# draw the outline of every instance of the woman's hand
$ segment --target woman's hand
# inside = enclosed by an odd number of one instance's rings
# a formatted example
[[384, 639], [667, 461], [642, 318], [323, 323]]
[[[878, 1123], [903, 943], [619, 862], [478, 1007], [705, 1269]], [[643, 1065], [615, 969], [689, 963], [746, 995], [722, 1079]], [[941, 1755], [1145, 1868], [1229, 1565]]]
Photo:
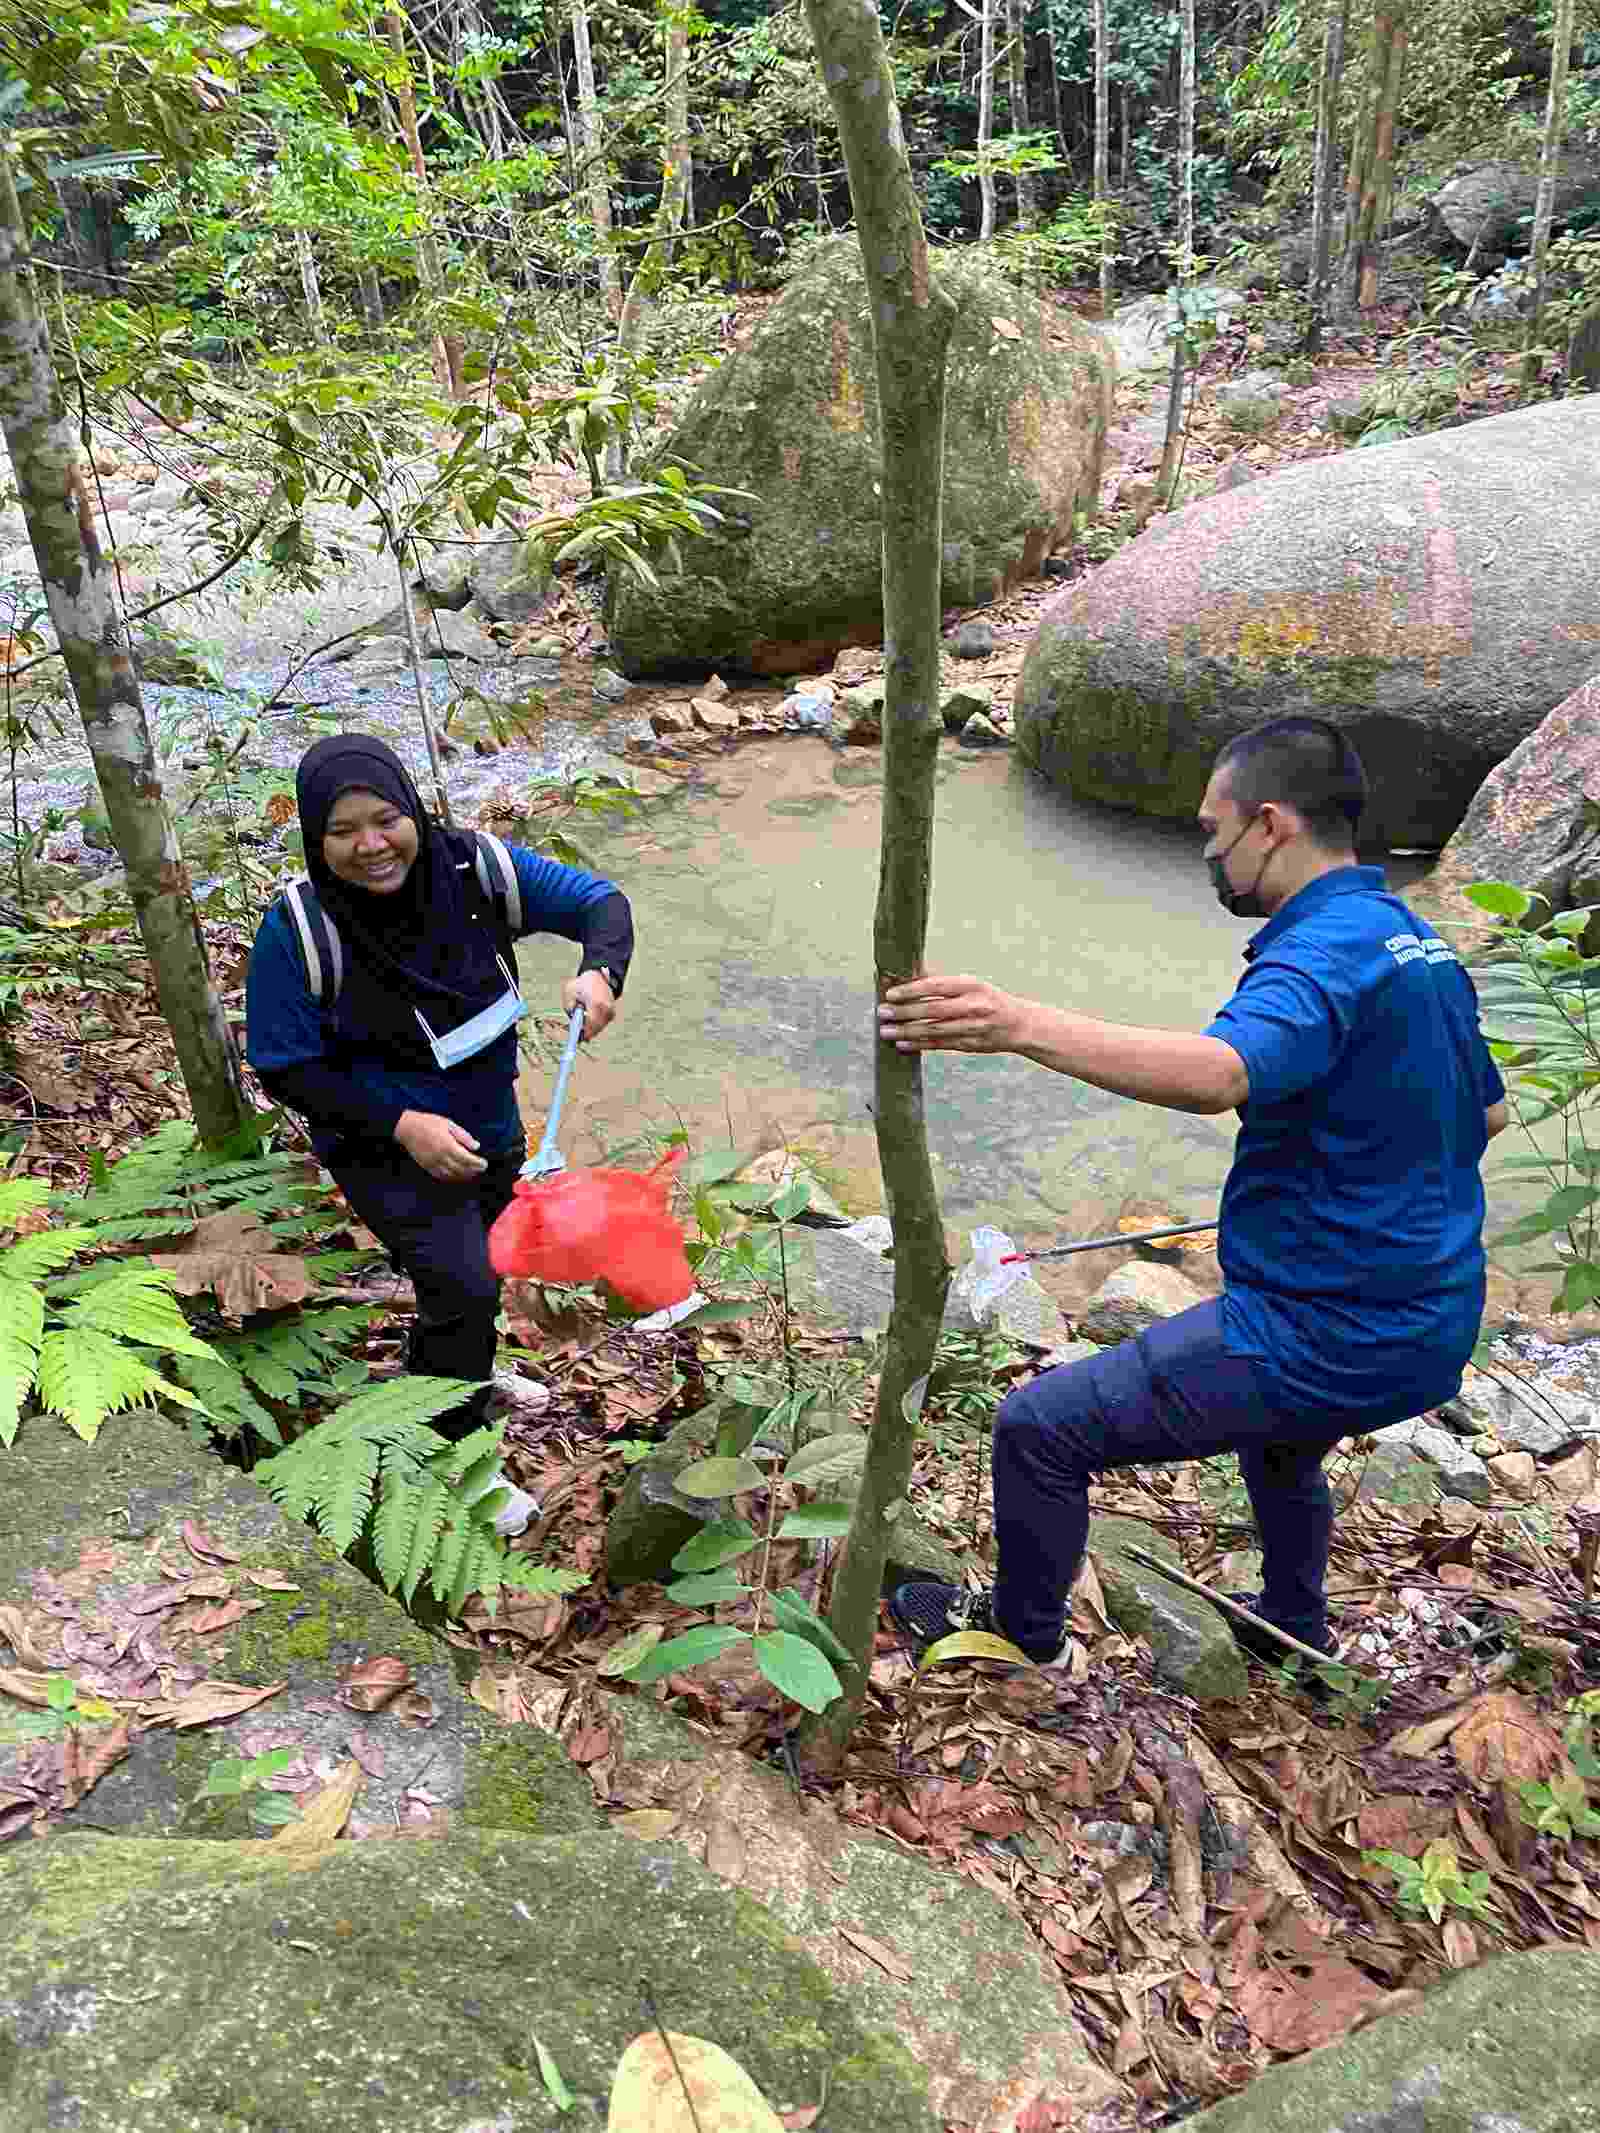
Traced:
[[616, 999], [604, 975], [599, 970], [589, 970], [564, 984], [561, 997], [564, 1014], [569, 1018], [574, 1008], [580, 1004], [584, 1007], [583, 1041], [590, 1041], [602, 1033], [616, 1017]]
[[407, 1109], [393, 1128], [393, 1137], [425, 1172], [439, 1181], [463, 1182], [486, 1170], [486, 1160], [476, 1153], [480, 1143], [465, 1129], [443, 1115]]
[[877, 1008], [880, 1039], [902, 1051], [951, 1050], [973, 1053], [1007, 1052], [1018, 1048], [1028, 1004], [978, 978], [964, 976], [926, 977], [890, 988]]

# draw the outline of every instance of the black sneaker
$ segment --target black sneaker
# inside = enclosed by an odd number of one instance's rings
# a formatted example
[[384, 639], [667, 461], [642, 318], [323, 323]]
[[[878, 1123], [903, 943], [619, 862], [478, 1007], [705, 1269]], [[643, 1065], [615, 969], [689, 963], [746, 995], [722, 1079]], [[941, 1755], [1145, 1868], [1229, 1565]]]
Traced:
[[[1277, 1672], [1288, 1662], [1298, 1661], [1303, 1679], [1302, 1684], [1311, 1694], [1323, 1689], [1311, 1662], [1267, 1633], [1229, 1613], [1225, 1618], [1236, 1642], [1252, 1660]], [[1253, 1613], [1265, 1618], [1262, 1593], [1243, 1593], [1230, 1596]], [[1342, 1657], [1342, 1644], [1326, 1629], [1322, 1646], [1330, 1663], [1338, 1664]]]
[[[906, 1583], [894, 1589], [888, 1601], [890, 1616], [905, 1633], [918, 1656], [941, 1638], [962, 1631], [982, 1631], [1013, 1641], [995, 1618], [990, 1590], [973, 1593], [949, 1583]], [[1038, 1666], [1066, 1665], [1074, 1648], [1072, 1638], [1065, 1637], [1058, 1649], [1046, 1655], [1027, 1655]]]

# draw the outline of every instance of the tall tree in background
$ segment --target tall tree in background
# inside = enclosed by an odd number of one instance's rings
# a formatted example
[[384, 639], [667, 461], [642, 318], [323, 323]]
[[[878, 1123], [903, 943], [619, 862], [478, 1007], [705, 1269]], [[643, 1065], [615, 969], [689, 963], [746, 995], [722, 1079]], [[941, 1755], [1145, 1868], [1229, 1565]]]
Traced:
[[181, 853], [160, 780], [156, 751], [114, 592], [112, 567], [99, 546], [80, 444], [59, 385], [9, 154], [0, 142], [0, 420], [28, 533], [133, 906], [201, 1138], [212, 1145], [226, 1139], [249, 1116], [235, 1046], [215, 989]]
[[571, 0], [571, 20], [578, 90], [578, 115], [584, 174], [597, 248], [597, 266], [601, 295], [609, 317], [620, 322], [622, 303], [619, 273], [613, 245], [613, 217], [593, 62], [587, 0]]
[[689, 83], [688, 24], [685, 10], [673, 0], [660, 0], [664, 56], [663, 92], [665, 137], [662, 159], [662, 189], [655, 223], [648, 246], [631, 279], [620, 313], [617, 338], [619, 350], [635, 351], [643, 347], [655, 297], [672, 261], [676, 240], [686, 218], [692, 182], [692, 146], [689, 128]]
[[967, 8], [968, 14], [974, 14], [980, 25], [979, 100], [977, 143], [981, 208], [979, 239], [987, 243], [994, 235], [996, 216], [996, 191], [991, 156], [993, 133], [993, 98], [995, 59], [995, 20], [1000, 0], [979, 0], [978, 9]]
[[1308, 318], [1303, 350], [1314, 355], [1320, 348], [1326, 322], [1330, 294], [1335, 156], [1350, 0], [1327, 0], [1319, 77], [1313, 171], [1312, 258], [1309, 277]]
[[[1093, 0], [1094, 72], [1094, 125], [1093, 200], [1104, 210], [1109, 198], [1109, 53], [1108, 0]], [[1099, 286], [1102, 317], [1110, 317], [1112, 288], [1112, 244], [1108, 224], [1102, 223]]]
[[1195, 51], [1195, 0], [1181, 0], [1180, 17], [1181, 33], [1179, 107], [1179, 219], [1176, 270], [1179, 319], [1174, 340], [1165, 436], [1157, 489], [1168, 509], [1174, 500], [1180, 457], [1188, 322], [1182, 301], [1192, 282], [1194, 270]]
[[[1030, 129], [1026, 81], [1025, 0], [1006, 0], [1006, 52], [1011, 131], [1015, 135], [1025, 135]], [[1018, 226], [1023, 229], [1032, 228], [1037, 218], [1034, 184], [1030, 174], [1019, 166], [1015, 176]]]
[[1408, 38], [1404, 0], [1380, 0], [1374, 20], [1371, 54], [1371, 87], [1366, 108], [1365, 134], [1352, 158], [1347, 200], [1353, 207], [1353, 219], [1347, 224], [1344, 268], [1345, 304], [1370, 310], [1378, 300], [1378, 237], [1388, 221], [1393, 189], [1395, 119], [1399, 103]]
[[[407, 21], [401, 10], [393, 9], [384, 17], [389, 45], [396, 61], [396, 98], [399, 132], [409, 157], [417, 187], [419, 224], [416, 245], [419, 281], [430, 297], [437, 301], [445, 294], [445, 280], [432, 225], [428, 172], [421, 141], [407, 41]], [[437, 330], [434, 342], [434, 361], [441, 385], [457, 400], [465, 396], [464, 354], [459, 338]]]
[[[859, 0], [806, 0], [805, 11], [843, 143], [873, 321], [880, 448], [886, 698], [884, 708], [885, 773], [874, 947], [876, 994], [921, 974], [931, 887], [934, 781], [939, 747], [942, 479], [946, 360], [956, 310], [933, 276], [877, 10]], [[917, 1416], [940, 1330], [950, 1271], [927, 1141], [921, 1059], [876, 1044], [874, 1108], [879, 1159], [894, 1233], [894, 1296], [862, 1483], [834, 1588], [829, 1622], [854, 1657], [844, 1696], [807, 1727], [806, 1755], [820, 1767], [838, 1760], [863, 1701], [891, 1522], [905, 1501], [914, 1452]]]
[[1551, 70], [1530, 252], [1533, 298], [1522, 368], [1522, 383], [1528, 387], [1537, 382], [1541, 368], [1539, 349], [1545, 293], [1546, 265], [1562, 144], [1566, 128], [1568, 71], [1574, 26], [1574, 0], [1555, 0]]

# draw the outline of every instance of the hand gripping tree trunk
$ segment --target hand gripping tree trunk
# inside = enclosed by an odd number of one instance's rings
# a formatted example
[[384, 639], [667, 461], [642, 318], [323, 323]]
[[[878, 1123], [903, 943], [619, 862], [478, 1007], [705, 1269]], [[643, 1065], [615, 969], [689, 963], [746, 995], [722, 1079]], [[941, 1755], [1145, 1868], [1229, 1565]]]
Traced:
[[0, 418], [27, 529], [136, 915], [201, 1138], [211, 1145], [226, 1139], [248, 1115], [236, 1050], [209, 973], [204, 944], [157, 768], [154, 746], [112, 591], [112, 573], [97, 543], [79, 447], [57, 382], [48, 331], [28, 257], [28, 242], [9, 160], [0, 154]]
[[[933, 279], [877, 11], [870, 0], [806, 0], [806, 15], [842, 138], [873, 320], [880, 432], [886, 689], [884, 713], [885, 777], [874, 947], [876, 994], [921, 972], [930, 892], [934, 779], [939, 743], [941, 495], [946, 357], [956, 311]], [[920, 1058], [876, 1045], [874, 1113], [878, 1151], [894, 1233], [894, 1298], [860, 1494], [835, 1581], [829, 1621], [855, 1658], [843, 1697], [806, 1728], [806, 1754], [820, 1768], [837, 1760], [855, 1723], [863, 1697], [892, 1518], [904, 1501], [911, 1469], [920, 1392], [932, 1365], [950, 1273], [927, 1142]]]

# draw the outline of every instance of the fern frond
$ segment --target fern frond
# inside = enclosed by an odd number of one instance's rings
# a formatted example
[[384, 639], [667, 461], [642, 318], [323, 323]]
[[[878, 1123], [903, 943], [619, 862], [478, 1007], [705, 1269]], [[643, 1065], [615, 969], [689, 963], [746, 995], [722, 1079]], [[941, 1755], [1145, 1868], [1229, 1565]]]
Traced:
[[479, 1388], [471, 1382], [417, 1375], [406, 1375], [385, 1381], [360, 1394], [340, 1408], [330, 1420], [346, 1430], [382, 1429], [424, 1422], [463, 1404]]
[[[445, 1604], [447, 1613], [458, 1614], [468, 1591], [474, 1589], [472, 1581], [475, 1572], [486, 1571], [493, 1576], [495, 1587], [499, 1582], [498, 1563], [482, 1561], [482, 1530], [473, 1523], [466, 1508], [457, 1501], [436, 1542], [429, 1577], [430, 1588], [435, 1599]], [[464, 1582], [465, 1588], [458, 1599], [455, 1592]]]
[[[47, 1408], [58, 1414], [87, 1442], [93, 1442], [108, 1414], [141, 1401], [173, 1393], [173, 1389], [131, 1349], [96, 1328], [81, 1326], [49, 1333], [41, 1345], [38, 1363], [39, 1394]], [[180, 1394], [183, 1404], [194, 1404], [192, 1395]]]
[[323, 1469], [311, 1510], [316, 1523], [341, 1554], [348, 1550], [363, 1530], [373, 1505], [380, 1463], [380, 1447], [366, 1437], [347, 1438], [338, 1448], [339, 1455]]
[[66, 1265], [90, 1243], [98, 1241], [95, 1230], [88, 1226], [71, 1226], [36, 1232], [0, 1252], [0, 1275], [15, 1280], [31, 1282]]
[[172, 1277], [168, 1272], [145, 1266], [125, 1266], [109, 1279], [73, 1301], [61, 1315], [74, 1328], [92, 1328], [169, 1353], [208, 1358], [215, 1352], [192, 1332], [172, 1291]]
[[452, 1495], [446, 1484], [430, 1477], [416, 1492], [417, 1504], [416, 1523], [401, 1585], [402, 1594], [407, 1603], [411, 1601], [424, 1574], [429, 1571], [435, 1558], [440, 1535], [450, 1514]]
[[0, 1333], [0, 1445], [10, 1448], [15, 1439], [20, 1420], [22, 1403], [34, 1384], [39, 1360], [36, 1348], [23, 1340]]
[[246, 1427], [276, 1446], [283, 1446], [282, 1434], [274, 1417], [254, 1399], [243, 1376], [223, 1354], [211, 1359], [180, 1357], [175, 1365], [176, 1375], [203, 1401], [206, 1411], [224, 1434], [231, 1435]]
[[386, 1590], [392, 1593], [401, 1583], [409, 1564], [421, 1502], [421, 1491], [411, 1478], [386, 1470], [383, 1490], [373, 1522], [372, 1533], [375, 1567]]
[[539, 1594], [553, 1594], [564, 1595], [581, 1589], [592, 1582], [590, 1575], [576, 1570], [533, 1562], [527, 1555], [508, 1552], [500, 1570], [504, 1586]]
[[19, 1343], [36, 1352], [43, 1337], [45, 1305], [41, 1292], [31, 1284], [0, 1277], [0, 1340]]
[[49, 1187], [40, 1180], [29, 1177], [6, 1177], [0, 1180], [0, 1229], [10, 1229], [24, 1212], [30, 1212], [47, 1204], [51, 1197]]

